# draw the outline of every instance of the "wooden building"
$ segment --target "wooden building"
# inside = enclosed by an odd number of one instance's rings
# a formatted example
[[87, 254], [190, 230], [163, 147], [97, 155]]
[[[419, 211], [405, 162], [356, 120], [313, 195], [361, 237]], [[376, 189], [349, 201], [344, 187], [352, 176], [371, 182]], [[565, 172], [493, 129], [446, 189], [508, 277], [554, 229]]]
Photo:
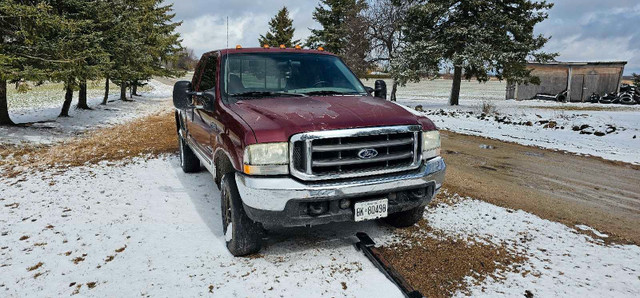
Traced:
[[612, 62], [560, 62], [538, 63], [528, 63], [528, 67], [533, 68], [532, 75], [540, 78], [540, 85], [527, 84], [514, 84], [508, 83], [507, 87], [506, 98], [519, 100], [532, 99], [538, 94], [556, 95], [566, 91], [567, 93], [566, 100], [573, 102], [581, 102], [588, 101], [590, 97], [594, 92], [602, 96], [606, 93], [618, 93], [621, 84], [624, 67], [627, 62], [623, 61], [614, 61]]

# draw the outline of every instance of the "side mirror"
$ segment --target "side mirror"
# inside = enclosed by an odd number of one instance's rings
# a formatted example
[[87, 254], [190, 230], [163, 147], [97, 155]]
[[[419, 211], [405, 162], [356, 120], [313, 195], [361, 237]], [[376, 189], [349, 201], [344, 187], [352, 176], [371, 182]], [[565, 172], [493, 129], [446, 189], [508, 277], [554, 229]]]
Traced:
[[176, 108], [181, 109], [185, 109], [191, 107], [191, 95], [190, 95], [192, 88], [191, 82], [187, 81], [179, 81], [174, 85], [173, 96], [173, 103]]
[[208, 111], [212, 111], [213, 112], [215, 108], [215, 100], [216, 98], [214, 89], [210, 89], [203, 92], [202, 91], [202, 96], [206, 101], [205, 106], [204, 104], [204, 109]]
[[382, 80], [376, 80], [375, 83], [374, 96], [379, 98], [386, 99], [387, 92], [386, 83]]

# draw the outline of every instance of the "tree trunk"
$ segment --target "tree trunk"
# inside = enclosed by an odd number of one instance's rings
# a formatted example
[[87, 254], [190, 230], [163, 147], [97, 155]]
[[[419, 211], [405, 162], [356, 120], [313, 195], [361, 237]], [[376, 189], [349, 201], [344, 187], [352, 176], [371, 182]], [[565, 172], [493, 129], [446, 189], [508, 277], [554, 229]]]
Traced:
[[120, 88], [120, 100], [125, 101], [127, 100], [126, 96], [127, 86], [124, 82], [122, 82]]
[[461, 84], [462, 72], [462, 67], [460, 66], [455, 66], [454, 68], [454, 72], [453, 83], [449, 103], [451, 106], [455, 105], [459, 105], [459, 97]]
[[108, 100], [109, 94], [110, 83], [109, 82], [109, 76], [106, 77], [105, 86], [105, 92], [103, 100], [101, 104], [102, 105], [106, 105]]
[[59, 117], [69, 117], [69, 110], [72, 102], [73, 94], [73, 89], [71, 85], [69, 84], [65, 84], [65, 100], [60, 114]]
[[80, 83], [79, 88], [79, 97], [77, 107], [79, 109], [83, 109], [88, 110], [92, 109], [87, 105], [87, 85], [86, 80], [82, 80]]
[[7, 89], [7, 81], [5, 80], [0, 80], [0, 125], [15, 125], [15, 123], [11, 120], [8, 112]]
[[139, 96], [141, 95], [137, 94], [137, 82], [135, 82], [132, 86], [132, 96]]
[[398, 84], [396, 80], [393, 80], [391, 94], [390, 100], [392, 101], [396, 101], [396, 97], [397, 89]]

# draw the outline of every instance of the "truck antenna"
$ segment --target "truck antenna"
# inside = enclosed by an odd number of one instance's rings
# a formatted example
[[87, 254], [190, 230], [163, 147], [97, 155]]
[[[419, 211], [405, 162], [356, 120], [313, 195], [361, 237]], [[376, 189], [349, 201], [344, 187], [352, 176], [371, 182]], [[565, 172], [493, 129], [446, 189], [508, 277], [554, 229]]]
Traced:
[[228, 29], [229, 27], [229, 18], [227, 15], [226, 22], [226, 46], [228, 49], [229, 45], [228, 46], [229, 33]]

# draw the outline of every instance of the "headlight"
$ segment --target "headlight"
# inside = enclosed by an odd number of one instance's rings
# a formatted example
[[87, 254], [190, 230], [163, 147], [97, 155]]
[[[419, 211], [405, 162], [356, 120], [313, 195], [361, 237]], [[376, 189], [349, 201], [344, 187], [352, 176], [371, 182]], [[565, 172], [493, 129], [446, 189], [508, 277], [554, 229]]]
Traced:
[[440, 155], [440, 150], [441, 144], [440, 139], [440, 135], [438, 131], [427, 131], [422, 133], [422, 151], [423, 159], [429, 159]]
[[281, 143], [271, 143], [250, 145], [245, 148], [244, 155], [244, 173], [254, 175], [271, 175], [288, 174], [288, 166], [289, 160], [288, 147], [288, 143], [283, 142]]

